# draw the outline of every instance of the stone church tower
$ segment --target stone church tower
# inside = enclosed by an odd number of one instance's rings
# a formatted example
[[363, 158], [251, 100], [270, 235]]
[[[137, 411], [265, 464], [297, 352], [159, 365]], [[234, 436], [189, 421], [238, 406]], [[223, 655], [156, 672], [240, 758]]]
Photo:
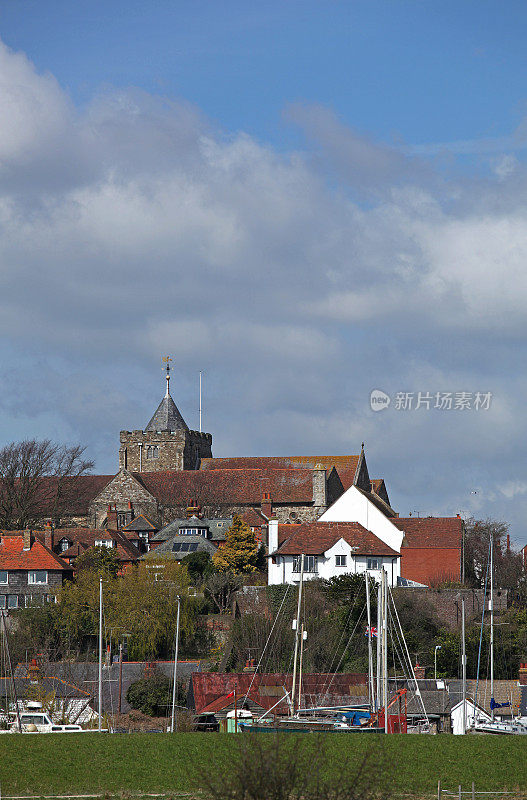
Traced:
[[166, 393], [150, 421], [144, 430], [128, 431], [120, 431], [119, 468], [138, 473], [142, 472], [195, 470], [199, 469], [201, 458], [212, 457], [212, 434], [193, 431], [189, 429], [174, 402], [169, 392], [170, 368], [167, 360], [166, 373]]

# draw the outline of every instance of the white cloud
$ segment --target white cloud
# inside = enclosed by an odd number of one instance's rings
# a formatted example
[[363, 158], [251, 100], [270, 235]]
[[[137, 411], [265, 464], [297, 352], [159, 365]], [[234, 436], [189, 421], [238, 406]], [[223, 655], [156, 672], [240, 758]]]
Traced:
[[[38, 74], [26, 57], [0, 46], [0, 115], [7, 121], [0, 132], [0, 324], [4, 353], [22, 390], [0, 400], [6, 419], [54, 417], [57, 430], [95, 439], [108, 469], [117, 416], [139, 409], [127, 428], [148, 420], [158, 389], [140, 384], [161, 353], [172, 352], [177, 366], [177, 402], [195, 413], [194, 373], [207, 369], [208, 417], [218, 452], [350, 452], [367, 443], [372, 473], [385, 477], [395, 504], [454, 510], [468, 504], [474, 484], [486, 492], [499, 485], [504, 512], [519, 521], [519, 511], [508, 502], [523, 495], [515, 486], [523, 486], [524, 384], [519, 366], [525, 359], [527, 231], [525, 166], [504, 156], [489, 175], [435, 172], [434, 163], [346, 128], [333, 114], [319, 107], [293, 106], [288, 116], [304, 128], [310, 143], [303, 152], [282, 154], [246, 135], [219, 131], [191, 104], [170, 102], [135, 90], [107, 91], [84, 109], [76, 109], [52, 76]], [[495, 401], [488, 415], [374, 414], [368, 408], [369, 391], [376, 386], [389, 390], [494, 391]], [[84, 371], [74, 391], [67, 391], [66, 369], [48, 372], [44, 364], [55, 358]], [[21, 380], [26, 366], [18, 354], [32, 350], [41, 362], [28, 383]], [[48, 382], [46, 392], [39, 392], [39, 369]]]

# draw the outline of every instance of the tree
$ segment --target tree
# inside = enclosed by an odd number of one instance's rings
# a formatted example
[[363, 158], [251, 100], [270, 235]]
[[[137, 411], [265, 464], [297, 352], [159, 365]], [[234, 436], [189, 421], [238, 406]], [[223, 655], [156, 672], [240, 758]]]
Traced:
[[226, 541], [214, 554], [212, 560], [215, 569], [221, 572], [231, 571], [236, 574], [256, 572], [260, 546], [253, 531], [242, 519], [239, 515], [234, 515], [232, 523], [226, 534]]
[[194, 553], [190, 553], [181, 559], [181, 563], [187, 567], [190, 580], [195, 585], [201, 584], [205, 578], [209, 576], [212, 572], [211, 558], [209, 553], [203, 551], [199, 551]]
[[220, 613], [224, 613], [231, 605], [234, 593], [241, 588], [242, 582], [241, 577], [236, 575], [232, 572], [224, 572], [222, 573], [213, 573], [206, 581], [204, 585], [205, 594], [211, 599]]
[[93, 462], [84, 459], [85, 447], [60, 445], [47, 440], [40, 441], [33, 439], [20, 442], [12, 442], [0, 449], [0, 528], [11, 530], [22, 529], [38, 525], [46, 518], [58, 518], [79, 502], [79, 489], [74, 479], [87, 474], [93, 467]]
[[[172, 704], [173, 681], [156, 669], [152, 675], [136, 681], [129, 686], [126, 696], [127, 701], [132, 708], [136, 709], [149, 716], [168, 716]], [[183, 681], [177, 681], [176, 705], [181, 706], [186, 705], [186, 689]]]
[[88, 571], [93, 572], [100, 576], [114, 578], [117, 576], [120, 568], [120, 563], [113, 549], [103, 546], [95, 546], [89, 548], [76, 559], [75, 564], [75, 570], [78, 575], [84, 571]]
[[508, 524], [488, 518], [484, 520], [469, 518], [465, 524], [464, 563], [465, 567], [465, 579], [468, 584], [478, 588], [484, 584], [489, 556], [489, 546], [491, 535], [493, 540], [494, 584], [502, 588], [516, 589], [522, 575], [522, 560], [520, 554], [511, 549], [508, 545]]

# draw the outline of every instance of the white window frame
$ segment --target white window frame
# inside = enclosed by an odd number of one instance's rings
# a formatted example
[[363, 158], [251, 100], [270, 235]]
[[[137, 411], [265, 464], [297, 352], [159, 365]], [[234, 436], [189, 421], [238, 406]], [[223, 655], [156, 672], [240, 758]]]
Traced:
[[98, 547], [114, 548], [115, 544], [114, 540], [110, 540], [104, 539], [106, 540], [95, 540], [95, 546]]
[[[48, 585], [48, 570], [28, 570], [28, 585]], [[36, 573], [44, 573], [46, 579], [43, 581], [36, 580]]]
[[[318, 573], [318, 557], [314, 555], [304, 555], [304, 573], [313, 574]], [[300, 574], [301, 570], [301, 555], [293, 556], [293, 573]]]
[[9, 572], [6, 570], [0, 570], [0, 576], [5, 573], [6, 579], [5, 581], [1, 580], [1, 576], [0, 579], [0, 585], [8, 585], [9, 583]]
[[63, 537], [59, 542], [60, 552], [64, 552], [72, 546], [72, 543], [65, 537]]
[[[7, 595], [7, 609], [18, 609], [19, 607], [19, 600], [18, 595]], [[10, 605], [9, 600], [9, 598], [14, 598], [16, 602], [15, 603], [14, 605]]]
[[335, 563], [336, 567], [346, 567], [347, 565], [347, 556], [344, 554], [337, 554], [335, 557]]
[[367, 569], [370, 570], [379, 570], [381, 567], [381, 562], [379, 558], [373, 557], [368, 557], [367, 560]]

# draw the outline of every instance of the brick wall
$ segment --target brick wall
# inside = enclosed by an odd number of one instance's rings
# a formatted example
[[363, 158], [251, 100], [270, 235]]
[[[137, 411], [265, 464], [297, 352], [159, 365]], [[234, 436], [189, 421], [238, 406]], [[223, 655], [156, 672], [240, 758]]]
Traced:
[[401, 552], [401, 576], [428, 585], [432, 583], [438, 583], [444, 580], [454, 580], [459, 581], [461, 577], [461, 548], [422, 548], [402, 547]]

